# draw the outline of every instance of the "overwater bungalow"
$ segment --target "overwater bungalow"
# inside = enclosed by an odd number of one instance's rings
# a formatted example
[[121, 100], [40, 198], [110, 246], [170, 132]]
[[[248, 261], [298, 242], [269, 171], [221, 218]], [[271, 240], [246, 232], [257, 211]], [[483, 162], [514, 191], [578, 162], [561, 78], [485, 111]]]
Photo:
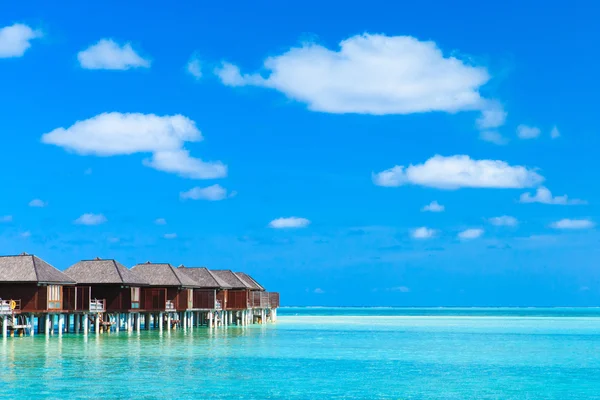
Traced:
[[58, 329], [61, 333], [64, 326], [64, 313], [72, 310], [73, 305], [75, 281], [71, 278], [40, 258], [26, 253], [13, 256], [0, 256], [0, 317], [2, 321], [2, 335], [6, 337], [8, 330], [28, 330], [32, 335], [34, 331], [34, 318], [38, 320], [38, 330], [44, 329], [47, 334], [52, 332], [56, 321], [58, 325]]
[[[194, 290], [200, 288], [200, 285], [191, 277], [180, 269], [174, 267], [170, 264], [166, 263], [154, 263], [148, 262], [135, 265], [132, 270], [148, 281], [148, 287], [144, 288], [142, 294], [147, 312], [158, 313], [154, 318], [161, 326], [164, 320], [165, 312], [167, 319], [167, 326], [170, 328], [174, 324], [178, 324], [184, 327], [191, 327], [194, 323], [194, 312], [200, 310], [200, 307], [195, 307], [194, 302]], [[172, 318], [172, 314], [176, 314], [176, 319]]]
[[276, 315], [276, 310], [279, 306], [279, 293], [275, 292], [267, 292], [265, 288], [252, 277], [246, 273], [240, 272], [235, 272], [235, 274], [247, 287], [250, 291], [249, 293], [250, 305], [253, 309], [258, 310], [261, 320], [266, 320], [268, 317], [275, 321]]
[[109, 328], [112, 324], [118, 330], [124, 321], [125, 329], [132, 330], [133, 328], [140, 329], [140, 312], [144, 311], [141, 291], [148, 283], [145, 279], [129, 269], [114, 259], [103, 259], [97, 258], [92, 260], [83, 260], [73, 265], [63, 272], [76, 282], [76, 299], [74, 311], [82, 314], [84, 331], [87, 331], [87, 313], [94, 315], [94, 321], [97, 332], [100, 328], [100, 324], [105, 323]]

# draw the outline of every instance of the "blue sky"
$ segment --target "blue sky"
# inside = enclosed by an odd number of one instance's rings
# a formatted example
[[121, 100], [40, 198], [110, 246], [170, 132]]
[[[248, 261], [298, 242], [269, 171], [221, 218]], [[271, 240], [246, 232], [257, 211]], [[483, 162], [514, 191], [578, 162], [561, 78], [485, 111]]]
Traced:
[[600, 301], [598, 254], [597, 122], [597, 4], [590, 2], [508, 1], [496, 4], [469, 1], [398, 4], [374, 0], [367, 5], [357, 2], [236, 2], [227, 4], [188, 2], [150, 7], [148, 2], [61, 2], [60, 6], [39, 1], [0, 5], [0, 71], [2, 75], [0, 163], [3, 195], [0, 199], [0, 253], [33, 252], [63, 270], [83, 257], [113, 257], [128, 265], [149, 260], [248, 271], [271, 290], [279, 290], [286, 305], [598, 305]]

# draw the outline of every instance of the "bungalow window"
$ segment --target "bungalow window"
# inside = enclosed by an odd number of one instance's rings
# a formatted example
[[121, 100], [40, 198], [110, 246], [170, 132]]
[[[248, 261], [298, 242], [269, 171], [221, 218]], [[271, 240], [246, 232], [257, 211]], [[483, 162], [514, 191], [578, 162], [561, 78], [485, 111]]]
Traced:
[[140, 307], [140, 289], [141, 288], [137, 287], [135, 288], [131, 288], [131, 308], [134, 309], [139, 309]]
[[62, 300], [61, 298], [62, 290], [62, 286], [56, 285], [49, 285], [48, 288], [48, 309], [61, 309]]

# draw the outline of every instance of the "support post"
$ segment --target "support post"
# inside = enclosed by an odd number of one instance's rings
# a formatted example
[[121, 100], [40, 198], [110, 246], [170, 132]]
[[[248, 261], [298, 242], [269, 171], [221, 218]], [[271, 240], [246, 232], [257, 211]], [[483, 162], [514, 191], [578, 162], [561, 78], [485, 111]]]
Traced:
[[58, 334], [61, 335], [63, 334], [64, 328], [64, 316], [63, 314], [59, 314], [58, 317]]
[[5, 317], [2, 317], [2, 337], [5, 338], [7, 337], [8, 333], [8, 326], [7, 321], [8, 317], [7, 316], [3, 316]]
[[83, 316], [83, 331], [84, 335], [88, 335], [89, 331], [89, 315], [86, 313], [84, 313]]
[[47, 337], [50, 333], [51, 318], [50, 314], [45, 314], [45, 322], [44, 324], [45, 334]]
[[140, 313], [136, 313], [135, 315], [136, 323], [136, 331], [139, 333], [141, 329], [141, 315]]
[[172, 328], [172, 317], [171, 313], [167, 313], [167, 330], [171, 330]]
[[211, 312], [213, 311], [209, 312], [208, 317], [208, 324], [209, 328], [213, 329], [213, 312]]

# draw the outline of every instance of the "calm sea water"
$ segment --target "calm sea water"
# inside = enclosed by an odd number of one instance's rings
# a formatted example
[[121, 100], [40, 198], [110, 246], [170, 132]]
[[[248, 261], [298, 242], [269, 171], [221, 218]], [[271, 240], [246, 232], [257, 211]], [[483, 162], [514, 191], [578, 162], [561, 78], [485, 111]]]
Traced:
[[445, 309], [289, 308], [279, 310], [279, 321], [273, 325], [212, 330], [197, 328], [190, 332], [144, 332], [138, 335], [125, 333], [85, 337], [77, 335], [46, 338], [42, 336], [0, 340], [0, 398], [114, 398], [293, 399], [600, 399], [600, 309]]

